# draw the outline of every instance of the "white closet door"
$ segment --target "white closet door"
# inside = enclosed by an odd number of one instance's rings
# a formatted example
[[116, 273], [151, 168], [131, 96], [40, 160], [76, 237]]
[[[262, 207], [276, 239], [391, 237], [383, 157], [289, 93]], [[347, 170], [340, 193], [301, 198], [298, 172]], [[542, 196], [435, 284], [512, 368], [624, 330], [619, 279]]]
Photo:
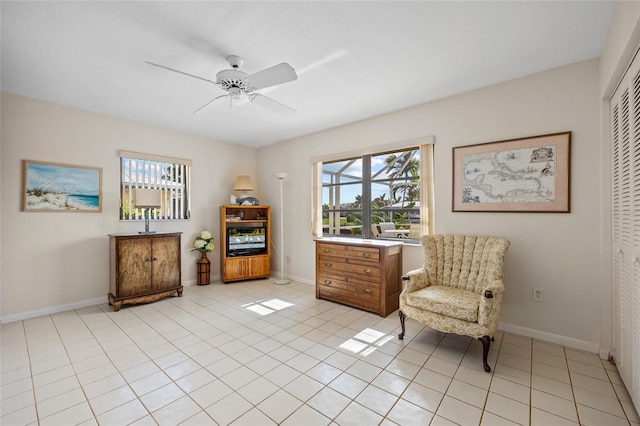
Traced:
[[624, 382], [631, 395], [637, 409], [640, 409], [640, 57], [637, 55], [611, 100], [612, 178], [612, 186], [613, 312], [614, 318], [613, 355]]

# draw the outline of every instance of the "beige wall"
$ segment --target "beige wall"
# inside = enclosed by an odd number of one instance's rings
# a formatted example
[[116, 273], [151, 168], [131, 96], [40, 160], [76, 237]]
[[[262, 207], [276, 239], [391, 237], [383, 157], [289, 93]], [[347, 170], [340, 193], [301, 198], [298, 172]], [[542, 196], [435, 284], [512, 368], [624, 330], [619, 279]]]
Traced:
[[[186, 221], [151, 222], [151, 230], [182, 232], [182, 277], [184, 285], [193, 284], [196, 278], [195, 263], [199, 254], [190, 251], [195, 236], [203, 229], [210, 229], [219, 241], [219, 205], [228, 203], [235, 176], [239, 174], [251, 174], [260, 190], [256, 178], [257, 152], [251, 148], [192, 136], [2, 92], [1, 107], [2, 176], [1, 249], [3, 254], [1, 272], [3, 322], [93, 302], [106, 302], [108, 289], [108, 234], [136, 232], [144, 229], [144, 223], [125, 223], [118, 220], [119, 174], [119, 149], [189, 159], [193, 160], [192, 179], [192, 217]], [[103, 171], [103, 213], [20, 212], [21, 176], [21, 163], [23, 159], [101, 167]], [[209, 256], [213, 263], [213, 276], [219, 276], [219, 253], [217, 249]]]
[[[430, 135], [435, 135], [435, 179], [436, 193], [435, 224], [436, 232], [500, 235], [509, 238], [512, 244], [507, 255], [506, 276], [507, 292], [503, 303], [502, 328], [544, 338], [599, 352], [601, 323], [600, 313], [601, 225], [602, 220], [600, 139], [598, 85], [598, 60], [592, 60], [556, 69], [338, 128], [321, 132], [261, 149], [259, 157], [259, 176], [266, 181], [274, 172], [285, 171], [291, 173], [285, 182], [285, 211], [286, 219], [285, 256], [292, 257], [285, 265], [286, 273], [303, 281], [313, 283], [315, 274], [313, 241], [310, 231], [311, 209], [311, 176], [309, 158], [317, 156]], [[565, 131], [572, 130], [571, 213], [451, 213], [452, 147]], [[404, 270], [422, 266], [421, 248], [404, 246]], [[545, 302], [532, 302], [532, 287], [544, 288]], [[266, 198], [275, 199], [277, 187], [274, 183], [264, 188]]]

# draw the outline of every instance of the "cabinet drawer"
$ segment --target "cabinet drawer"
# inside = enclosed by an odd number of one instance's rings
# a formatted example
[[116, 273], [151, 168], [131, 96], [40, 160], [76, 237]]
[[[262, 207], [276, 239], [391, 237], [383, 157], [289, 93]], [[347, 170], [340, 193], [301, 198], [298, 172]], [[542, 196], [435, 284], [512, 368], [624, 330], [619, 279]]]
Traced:
[[331, 277], [319, 277], [316, 285], [320, 297], [363, 308], [369, 310], [377, 311], [379, 306], [379, 286], [375, 284], [351, 280], [347, 281]]
[[340, 272], [350, 274], [355, 274], [362, 275], [362, 278], [373, 280], [377, 282], [380, 280], [381, 273], [380, 272], [380, 265], [376, 263], [366, 264], [368, 263], [359, 263], [344, 261], [347, 259], [322, 257], [318, 260], [318, 273], [333, 273]]
[[335, 288], [350, 289], [357, 292], [361, 292], [367, 294], [371, 294], [371, 291], [378, 295], [380, 292], [380, 283], [374, 281], [360, 280], [351, 276], [345, 276], [333, 274], [322, 273], [318, 273], [317, 278], [317, 284]]
[[344, 257], [354, 259], [361, 259], [375, 261], [379, 261], [380, 257], [380, 252], [378, 248], [361, 247], [322, 243], [318, 243], [318, 254], [339, 257]]

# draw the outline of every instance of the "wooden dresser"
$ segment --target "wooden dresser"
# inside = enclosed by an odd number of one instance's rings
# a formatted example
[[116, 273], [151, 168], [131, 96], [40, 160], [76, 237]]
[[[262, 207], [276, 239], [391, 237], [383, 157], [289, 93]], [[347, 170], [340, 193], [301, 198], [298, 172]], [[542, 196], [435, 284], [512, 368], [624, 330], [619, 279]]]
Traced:
[[123, 304], [135, 304], [152, 302], [176, 293], [181, 297], [183, 290], [181, 283], [181, 233], [154, 233], [152, 234], [139, 234], [109, 235], [110, 269], [110, 281], [109, 304], [113, 305], [114, 311], [118, 311]]
[[316, 239], [316, 298], [329, 300], [373, 312], [385, 317], [398, 308], [399, 304], [399, 295], [402, 289], [401, 281], [402, 255], [402, 243], [382, 240], [360, 240], [343, 238]]

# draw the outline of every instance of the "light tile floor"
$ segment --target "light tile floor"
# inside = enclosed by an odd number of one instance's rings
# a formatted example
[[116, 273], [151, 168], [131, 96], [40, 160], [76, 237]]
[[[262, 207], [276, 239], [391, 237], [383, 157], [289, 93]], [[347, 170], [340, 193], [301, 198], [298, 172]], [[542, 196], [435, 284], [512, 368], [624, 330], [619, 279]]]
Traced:
[[126, 307], [115, 313], [107, 304], [1, 325], [1, 425], [65, 425], [78, 424], [127, 425], [175, 424], [192, 425], [376, 425], [640, 425], [640, 419], [614, 365], [593, 354], [499, 331], [490, 349], [491, 375], [481, 369], [481, 343], [469, 338], [439, 333], [408, 319], [405, 340], [398, 340], [399, 320], [395, 313], [386, 318], [316, 298], [313, 286], [295, 283], [279, 287], [269, 280], [185, 288], [183, 297], [173, 297], [146, 305]]

